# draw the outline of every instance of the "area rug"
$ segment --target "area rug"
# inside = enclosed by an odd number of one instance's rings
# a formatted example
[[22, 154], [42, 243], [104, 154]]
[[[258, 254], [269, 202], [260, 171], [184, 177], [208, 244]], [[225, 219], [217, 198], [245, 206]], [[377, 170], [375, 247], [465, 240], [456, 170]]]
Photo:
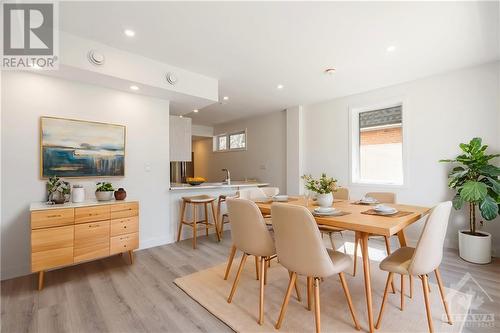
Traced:
[[[235, 258], [230, 276], [227, 281], [223, 280], [225, 264], [220, 265], [176, 279], [174, 283], [210, 312], [237, 332], [278, 332], [274, 327], [278, 316], [288, 282], [288, 272], [274, 260], [268, 272], [268, 279], [265, 291], [265, 310], [264, 325], [257, 325], [259, 297], [259, 283], [256, 279], [254, 260], [248, 260], [232, 303], [226, 303], [235, 276], [239, 260]], [[420, 279], [414, 279], [414, 291], [413, 300], [406, 296], [404, 311], [400, 311], [399, 276], [395, 277], [396, 294], [389, 293], [381, 326], [378, 332], [428, 332], [422, 288]], [[321, 328], [323, 332], [356, 332], [338, 276], [324, 279], [320, 286], [321, 314]], [[306, 309], [305, 277], [299, 277], [299, 287], [303, 302], [299, 302], [293, 292], [283, 324], [279, 332], [310, 332], [314, 331], [314, 313]], [[362, 330], [368, 331], [367, 311], [365, 300], [363, 273], [361, 268], [355, 278], [346, 272], [347, 281]], [[445, 322], [445, 313], [440, 299], [437, 285], [431, 283], [431, 308], [435, 332], [461, 332], [464, 323], [458, 322], [450, 325]], [[378, 263], [372, 263], [372, 292], [375, 323], [377, 318], [387, 275], [378, 269]], [[453, 299], [449, 299], [450, 313], [454, 315], [467, 314], [470, 306], [470, 296], [454, 290]], [[405, 285], [406, 293], [409, 294], [409, 283], [406, 277]], [[447, 287], [446, 293], [451, 292]]]

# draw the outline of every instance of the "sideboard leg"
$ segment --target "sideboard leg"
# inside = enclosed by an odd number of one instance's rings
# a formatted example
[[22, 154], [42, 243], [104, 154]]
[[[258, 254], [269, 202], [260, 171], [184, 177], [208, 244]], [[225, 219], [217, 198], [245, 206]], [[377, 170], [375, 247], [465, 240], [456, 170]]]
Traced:
[[133, 252], [134, 251], [130, 250], [128, 251], [130, 260], [130, 264], [133, 264], [134, 261], [133, 256]]
[[42, 290], [43, 289], [44, 279], [44, 271], [40, 271], [38, 274], [38, 290]]

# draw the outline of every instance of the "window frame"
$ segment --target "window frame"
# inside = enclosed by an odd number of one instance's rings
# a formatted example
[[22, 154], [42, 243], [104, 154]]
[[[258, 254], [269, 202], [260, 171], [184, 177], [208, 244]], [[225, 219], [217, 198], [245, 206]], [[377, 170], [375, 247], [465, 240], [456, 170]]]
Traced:
[[[247, 129], [242, 130], [234, 131], [218, 134], [213, 136], [213, 152], [216, 153], [230, 152], [241, 151], [246, 151], [248, 147], [248, 138]], [[245, 140], [245, 147], [241, 148], [231, 148], [230, 145], [230, 137], [233, 135], [237, 135], [239, 134], [244, 134]], [[219, 148], [219, 138], [222, 137], [226, 137], [226, 147], [228, 148], [221, 150]]]
[[[366, 105], [357, 105], [348, 107], [349, 119], [349, 179], [349, 184], [352, 186], [387, 188], [407, 188], [409, 184], [408, 151], [408, 128], [405, 109], [407, 105], [403, 98], [394, 98], [381, 103]], [[359, 116], [360, 113], [388, 108], [397, 106], [401, 106], [402, 118], [401, 126], [402, 130], [402, 166], [403, 178], [401, 183], [382, 181], [366, 180], [360, 178], [360, 139]]]

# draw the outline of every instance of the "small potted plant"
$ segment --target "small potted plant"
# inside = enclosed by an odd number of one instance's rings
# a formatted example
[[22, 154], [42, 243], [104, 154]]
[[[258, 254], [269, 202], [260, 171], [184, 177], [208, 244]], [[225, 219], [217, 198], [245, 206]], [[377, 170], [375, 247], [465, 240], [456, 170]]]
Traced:
[[57, 204], [62, 204], [68, 200], [70, 193], [70, 185], [68, 182], [61, 180], [58, 176], [49, 177], [47, 184], [48, 201]]
[[322, 173], [320, 179], [315, 179], [310, 175], [303, 175], [302, 178], [304, 180], [306, 189], [315, 193], [316, 193], [317, 201], [320, 207], [324, 208], [331, 207], [333, 203], [333, 195], [332, 193], [336, 191], [337, 187], [337, 180], [333, 178], [326, 175], [326, 173]]
[[114, 189], [111, 183], [107, 182], [101, 182], [97, 183], [97, 186], [95, 194], [97, 200], [100, 201], [108, 201], [112, 199], [114, 193]]
[[[500, 184], [499, 180], [500, 172], [500, 168], [489, 163], [492, 160], [499, 156], [500, 154], [492, 154], [490, 155], [486, 153], [487, 145], [482, 145], [482, 138], [473, 138], [468, 144], [462, 143], [459, 145], [463, 153], [452, 160], [442, 160], [439, 162], [458, 163], [449, 173], [448, 186], [456, 191], [456, 195], [453, 199], [453, 207], [458, 210], [468, 203], [469, 213], [469, 230], [459, 230], [459, 253], [460, 257], [470, 262], [482, 264], [491, 262], [491, 234], [484, 231], [477, 231], [477, 224], [476, 211], [479, 210], [481, 217], [488, 221], [495, 219], [498, 215], [500, 202]], [[478, 222], [482, 225], [482, 220]]]

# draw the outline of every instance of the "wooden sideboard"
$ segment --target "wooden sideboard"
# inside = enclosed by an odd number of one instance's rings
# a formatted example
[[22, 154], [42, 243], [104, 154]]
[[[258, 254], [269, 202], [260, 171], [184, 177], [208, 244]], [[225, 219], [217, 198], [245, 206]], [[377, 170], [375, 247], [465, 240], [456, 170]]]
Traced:
[[120, 202], [115, 200], [108, 202], [90, 202], [75, 204], [68, 203], [61, 206], [57, 205], [50, 206], [39, 203], [32, 204], [30, 208], [31, 212], [31, 272], [39, 272], [38, 285], [39, 290], [43, 288], [44, 272], [50, 269], [76, 264], [117, 254], [128, 252], [131, 265], [133, 261], [133, 250], [139, 247], [139, 203], [135, 201]]

